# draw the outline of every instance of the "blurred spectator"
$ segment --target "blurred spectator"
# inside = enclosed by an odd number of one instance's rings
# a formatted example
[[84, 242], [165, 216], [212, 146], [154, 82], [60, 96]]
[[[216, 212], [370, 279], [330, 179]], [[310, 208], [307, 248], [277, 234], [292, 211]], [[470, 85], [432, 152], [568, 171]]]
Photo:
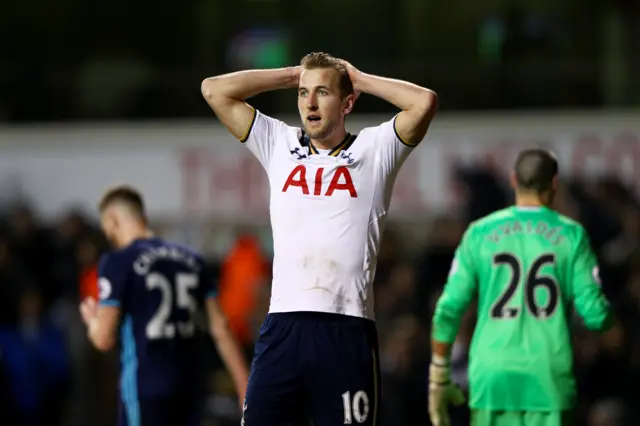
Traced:
[[78, 240], [76, 252], [77, 261], [79, 268], [79, 294], [81, 300], [88, 297], [98, 300], [98, 264], [101, 252], [100, 242], [94, 234], [85, 234]]
[[257, 297], [260, 287], [264, 286], [267, 276], [267, 263], [262, 253], [257, 239], [249, 235], [241, 235], [227, 256], [222, 267], [219, 288], [219, 299], [221, 307], [228, 319], [230, 328], [240, 343], [247, 349], [252, 347], [252, 341], [254, 337], [252, 317], [256, 307]]
[[9, 238], [0, 234], [0, 325], [7, 325], [17, 323], [19, 314], [18, 303], [22, 288], [33, 283], [15, 252]]
[[36, 426], [59, 425], [66, 405], [65, 396], [69, 379], [69, 359], [62, 333], [43, 310], [43, 298], [36, 288], [31, 287], [23, 290], [19, 300], [19, 312], [20, 318], [17, 327], [5, 326], [0, 328], [0, 347], [3, 357], [3, 363], [8, 373], [11, 391], [16, 404], [17, 420], [14, 424], [20, 426]]
[[50, 281], [52, 261], [52, 246], [50, 233], [44, 227], [40, 226], [33, 212], [26, 204], [20, 204], [13, 207], [10, 211], [8, 219], [8, 224], [16, 256], [21, 260], [24, 266], [30, 273], [34, 282], [32, 283], [40, 288], [45, 303], [48, 304], [60, 295], [54, 284]]
[[428, 337], [418, 318], [410, 315], [404, 315], [395, 320], [388, 332], [382, 333], [380, 343], [380, 359], [383, 388], [380, 403], [381, 424], [390, 425], [408, 425], [429, 424], [426, 410], [427, 344]]

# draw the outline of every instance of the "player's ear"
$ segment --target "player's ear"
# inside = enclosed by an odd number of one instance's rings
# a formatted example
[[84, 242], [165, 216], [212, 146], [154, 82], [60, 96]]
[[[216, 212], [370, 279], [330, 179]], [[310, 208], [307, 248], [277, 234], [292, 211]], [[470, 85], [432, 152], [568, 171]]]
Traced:
[[555, 193], [557, 191], [558, 187], [558, 179], [557, 175], [553, 177], [552, 182], [552, 189]]
[[511, 186], [514, 190], [517, 189], [517, 181], [516, 177], [515, 172], [511, 172], [510, 177], [510, 184]]
[[354, 93], [347, 95], [343, 101], [343, 113], [344, 115], [348, 115], [353, 109], [355, 103], [356, 97]]

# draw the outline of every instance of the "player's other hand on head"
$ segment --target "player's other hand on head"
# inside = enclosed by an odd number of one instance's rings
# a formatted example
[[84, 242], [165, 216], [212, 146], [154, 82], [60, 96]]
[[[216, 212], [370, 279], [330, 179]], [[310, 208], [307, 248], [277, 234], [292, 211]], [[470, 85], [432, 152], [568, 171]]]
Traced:
[[352, 83], [354, 88], [354, 92], [356, 99], [360, 96], [361, 92], [359, 89], [358, 83], [360, 79], [361, 71], [359, 70], [350, 63], [343, 59], [339, 59], [344, 65], [347, 71]]
[[81, 303], [79, 308], [83, 321], [87, 324], [96, 316], [97, 308], [97, 302], [93, 297], [89, 297], [84, 299]]
[[302, 74], [303, 68], [302, 66], [298, 65], [299, 66], [294, 66], [287, 68], [291, 71], [290, 78], [290, 88], [298, 88], [301, 74]]

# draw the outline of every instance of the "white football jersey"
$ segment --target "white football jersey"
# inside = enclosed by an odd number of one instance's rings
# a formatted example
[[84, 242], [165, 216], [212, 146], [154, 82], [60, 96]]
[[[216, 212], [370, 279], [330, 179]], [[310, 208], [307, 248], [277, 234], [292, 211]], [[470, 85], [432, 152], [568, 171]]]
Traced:
[[357, 135], [348, 135], [345, 140], [329, 153], [319, 153], [300, 128], [289, 126], [256, 110], [254, 117], [243, 141], [267, 171], [270, 185], [270, 215], [274, 244], [273, 279], [269, 313], [311, 311], [332, 313], [374, 319], [373, 283], [379, 247], [387, 216], [395, 178], [400, 167], [414, 147], [401, 141], [395, 130], [395, 118], [378, 126], [364, 129]]

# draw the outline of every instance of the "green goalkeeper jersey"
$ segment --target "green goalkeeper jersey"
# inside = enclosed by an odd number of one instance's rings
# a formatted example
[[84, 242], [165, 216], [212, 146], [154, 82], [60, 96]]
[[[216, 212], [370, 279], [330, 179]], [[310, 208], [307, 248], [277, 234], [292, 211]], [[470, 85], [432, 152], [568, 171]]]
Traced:
[[573, 309], [579, 314], [589, 329], [602, 331], [610, 321], [610, 306], [601, 292], [597, 263], [584, 229], [580, 224], [548, 208], [511, 207], [492, 214], [471, 224], [457, 249], [446, 286], [437, 304], [433, 321], [433, 337], [437, 342], [454, 343], [462, 316], [475, 296], [478, 300], [477, 321], [469, 353], [469, 400], [471, 408], [490, 410], [557, 411], [573, 408], [576, 396], [570, 326]]

